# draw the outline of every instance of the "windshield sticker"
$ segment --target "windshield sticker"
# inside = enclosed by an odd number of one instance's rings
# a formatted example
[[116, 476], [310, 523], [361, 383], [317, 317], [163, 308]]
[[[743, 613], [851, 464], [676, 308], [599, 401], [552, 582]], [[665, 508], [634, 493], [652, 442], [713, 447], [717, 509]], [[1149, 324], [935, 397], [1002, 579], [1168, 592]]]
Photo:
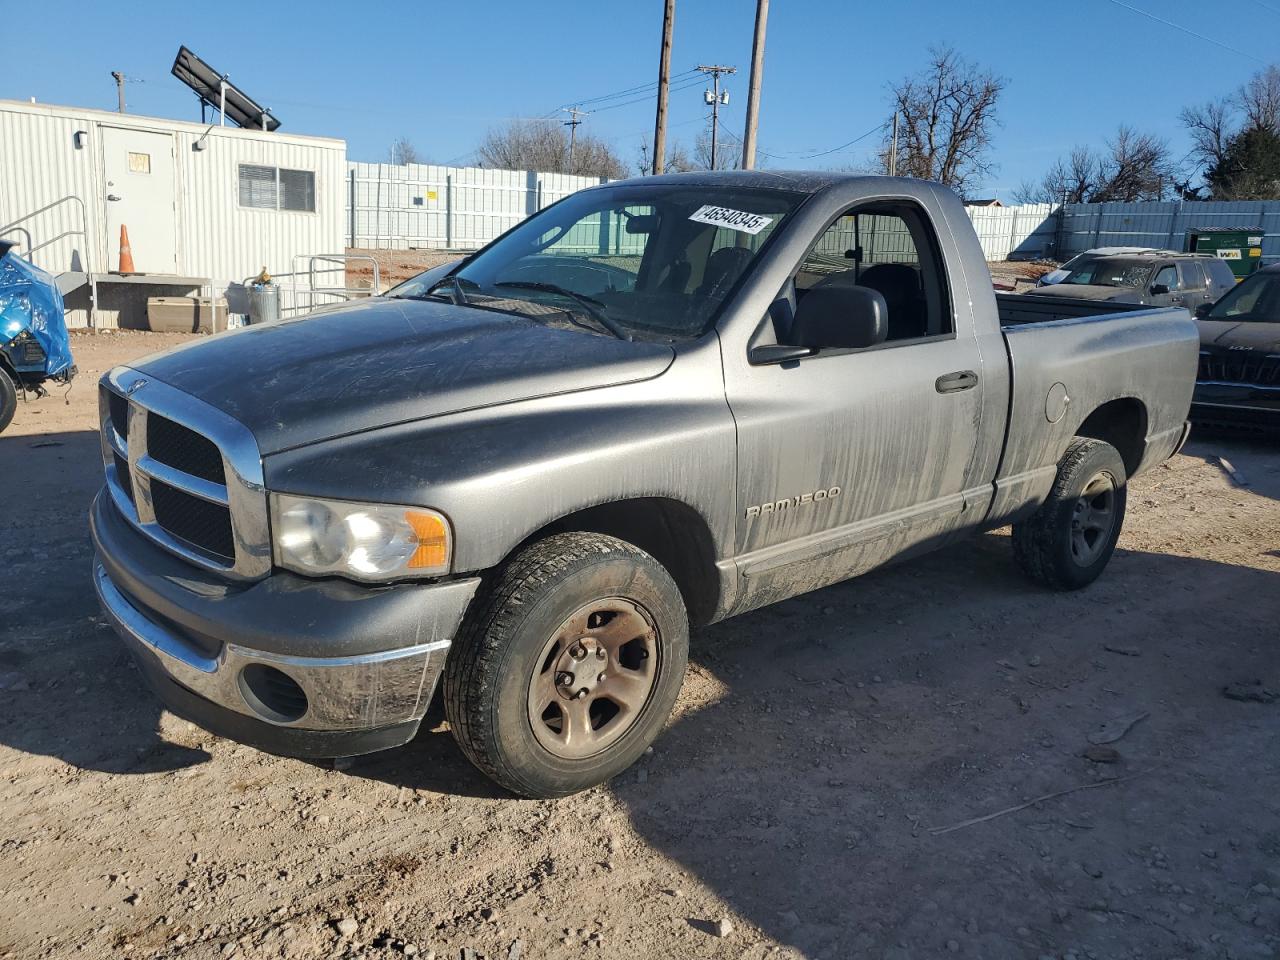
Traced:
[[689, 220], [723, 227], [752, 235], [756, 235], [773, 222], [773, 218], [725, 207], [705, 204], [690, 216]]

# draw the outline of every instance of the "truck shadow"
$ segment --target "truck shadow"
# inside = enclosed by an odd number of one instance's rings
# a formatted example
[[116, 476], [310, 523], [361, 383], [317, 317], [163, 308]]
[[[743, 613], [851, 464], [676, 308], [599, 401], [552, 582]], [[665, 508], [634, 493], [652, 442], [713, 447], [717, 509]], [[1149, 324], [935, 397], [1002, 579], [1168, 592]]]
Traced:
[[[668, 900], [696, 931], [725, 914], [811, 956], [1034, 956], [1090, 942], [1177, 952], [1181, 941], [1169, 928], [1087, 910], [1118, 887], [1147, 885], [1147, 863], [1132, 854], [1141, 843], [1184, 849], [1170, 876], [1185, 884], [1202, 872], [1206, 810], [1227, 802], [1255, 836], [1280, 827], [1270, 787], [1251, 772], [1256, 751], [1280, 741], [1280, 708], [1226, 700], [1223, 685], [1260, 678], [1277, 683], [1271, 630], [1280, 612], [1280, 574], [1222, 563], [1121, 549], [1103, 579], [1081, 593], [1054, 594], [1024, 581], [1014, 569], [1006, 536], [987, 537], [699, 631], [679, 714], [648, 758], [610, 784], [641, 840], [671, 860], [670, 875], [654, 879], [669, 894], [696, 881], [720, 901]], [[1160, 775], [1078, 795], [938, 837], [928, 831], [1106, 776], [1141, 775], [1159, 767]], [[1116, 744], [1119, 762], [1103, 765], [1081, 756], [1101, 721], [1146, 712], [1150, 716]], [[1181, 935], [1207, 936], [1220, 929], [1208, 914]], [[1267, 857], [1248, 848], [1239, 869], [1263, 869]], [[1102, 931], [1108, 918], [1130, 929]]]
[[102, 621], [90, 577], [92, 550], [87, 533], [89, 505], [102, 482], [99, 435], [91, 430], [56, 433], [0, 435], [0, 472], [6, 509], [0, 516], [0, 563], [4, 564], [5, 589], [0, 596], [0, 744], [29, 753], [56, 757], [77, 768], [131, 774], [175, 770], [204, 761], [207, 753], [162, 740], [157, 733], [162, 712], [111, 629]]

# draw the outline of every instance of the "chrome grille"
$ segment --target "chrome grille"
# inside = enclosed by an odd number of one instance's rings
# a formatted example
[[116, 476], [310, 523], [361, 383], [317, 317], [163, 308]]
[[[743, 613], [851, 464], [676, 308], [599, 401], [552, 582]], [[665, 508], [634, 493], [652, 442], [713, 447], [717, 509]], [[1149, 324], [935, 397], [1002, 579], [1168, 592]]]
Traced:
[[258, 579], [270, 571], [266, 493], [262, 484], [261, 459], [252, 436], [243, 425], [205, 403], [128, 368], [116, 368], [104, 378], [99, 391], [103, 455], [108, 487], [117, 507], [129, 521], [158, 544], [197, 565], [225, 573], [233, 579]]
[[147, 417], [147, 448], [149, 455], [161, 463], [210, 482], [225, 485], [225, 474], [221, 453], [214, 443], [178, 423], [154, 413]]

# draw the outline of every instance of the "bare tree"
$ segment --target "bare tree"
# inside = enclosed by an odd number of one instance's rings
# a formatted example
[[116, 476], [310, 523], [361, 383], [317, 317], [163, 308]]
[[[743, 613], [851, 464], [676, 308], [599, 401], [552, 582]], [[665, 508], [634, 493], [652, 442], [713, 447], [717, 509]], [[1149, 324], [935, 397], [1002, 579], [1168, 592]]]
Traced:
[[[996, 108], [1007, 81], [963, 58], [953, 48], [932, 48], [930, 63], [922, 72], [906, 78], [893, 88], [894, 108], [899, 116], [897, 168], [899, 174], [941, 182], [964, 194], [981, 183], [995, 168], [989, 157], [993, 131], [998, 124]], [[881, 151], [882, 166], [887, 171], [890, 145], [887, 139]]]
[[694, 168], [698, 169], [733, 170], [741, 167], [741, 143], [721, 135], [716, 144], [714, 166], [712, 162], [711, 140], [709, 131], [704, 131], [696, 137], [693, 153]]
[[1280, 133], [1280, 69], [1273, 65], [1258, 72], [1242, 86], [1235, 96], [1235, 102], [1244, 114], [1246, 128], [1269, 131]]
[[1280, 68], [1273, 65], [1256, 73], [1233, 93], [1202, 105], [1182, 109], [1181, 119], [1191, 136], [1193, 144], [1191, 156], [1195, 166], [1190, 177], [1202, 172], [1209, 189], [1215, 199], [1245, 199], [1268, 193], [1276, 160], [1270, 156], [1269, 146], [1280, 133]]
[[425, 163], [426, 159], [406, 136], [400, 136], [393, 141], [388, 152], [389, 162], [398, 164]]
[[1221, 163], [1225, 153], [1227, 142], [1230, 138], [1232, 125], [1230, 100], [1210, 101], [1200, 106], [1184, 108], [1179, 116], [1191, 135], [1193, 146], [1190, 155], [1198, 167], [1211, 167]]
[[1057, 159], [1039, 182], [1025, 182], [1014, 191], [1014, 200], [1019, 203], [1085, 203], [1096, 190], [1102, 178], [1101, 159], [1094, 150], [1086, 146], [1077, 146], [1064, 158]]
[[1110, 201], [1157, 201], [1165, 198], [1173, 189], [1175, 172], [1167, 143], [1154, 135], [1139, 133], [1127, 126], [1121, 125], [1113, 139], [1107, 142], [1108, 154], [1101, 165], [1102, 179], [1093, 199], [1097, 202]]
[[1127, 126], [1121, 126], [1102, 152], [1083, 145], [1075, 147], [1066, 157], [1055, 161], [1040, 181], [1023, 184], [1014, 194], [1018, 202], [1080, 203], [1089, 202], [1159, 200], [1175, 191], [1175, 172], [1167, 144], [1151, 134], [1140, 133]]
[[505, 127], [489, 130], [476, 151], [482, 166], [503, 169], [567, 173], [616, 179], [627, 177], [627, 167], [611, 146], [601, 139], [579, 132], [573, 142], [562, 124], [553, 120], [510, 121]]
[[690, 172], [695, 170], [699, 167], [690, 156], [688, 151], [683, 143], [675, 143], [669, 148], [665, 164], [664, 171], [673, 173]]

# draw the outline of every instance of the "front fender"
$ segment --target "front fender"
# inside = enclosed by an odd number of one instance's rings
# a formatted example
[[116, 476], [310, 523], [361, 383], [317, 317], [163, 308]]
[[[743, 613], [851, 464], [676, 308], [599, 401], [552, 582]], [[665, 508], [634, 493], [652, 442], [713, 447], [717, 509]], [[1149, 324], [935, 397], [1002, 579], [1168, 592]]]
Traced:
[[717, 560], [733, 555], [736, 435], [724, 393], [718, 342], [713, 337], [678, 356], [666, 373], [653, 380], [519, 402], [368, 431], [268, 456], [264, 461], [265, 484], [272, 491], [331, 498], [425, 506], [444, 512], [454, 527], [454, 574], [489, 570], [536, 531], [571, 513], [599, 504], [637, 498], [666, 498], [685, 504], [703, 517], [711, 533]]

